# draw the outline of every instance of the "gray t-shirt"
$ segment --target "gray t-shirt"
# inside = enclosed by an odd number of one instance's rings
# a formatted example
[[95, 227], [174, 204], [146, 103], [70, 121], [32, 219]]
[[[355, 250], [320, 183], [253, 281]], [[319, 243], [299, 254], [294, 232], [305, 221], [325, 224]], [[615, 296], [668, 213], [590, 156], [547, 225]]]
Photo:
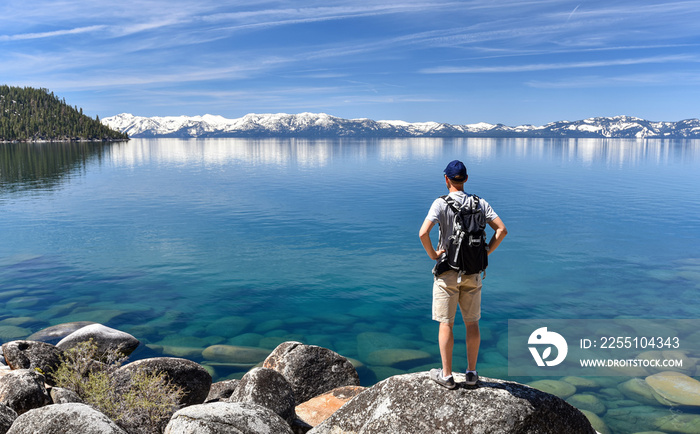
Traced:
[[[432, 204], [428, 213], [426, 219], [438, 224], [440, 229], [440, 233], [437, 250], [444, 249], [447, 245], [449, 236], [451, 236], [453, 229], [453, 224], [454, 214], [447, 204], [445, 200], [441, 198], [437, 198]], [[479, 201], [480, 205], [485, 212], [486, 219], [487, 223], [499, 217], [484, 199], [480, 198]], [[450, 192], [449, 196], [453, 198], [457, 203], [464, 204], [467, 200], [469, 195], [461, 190], [456, 192]]]

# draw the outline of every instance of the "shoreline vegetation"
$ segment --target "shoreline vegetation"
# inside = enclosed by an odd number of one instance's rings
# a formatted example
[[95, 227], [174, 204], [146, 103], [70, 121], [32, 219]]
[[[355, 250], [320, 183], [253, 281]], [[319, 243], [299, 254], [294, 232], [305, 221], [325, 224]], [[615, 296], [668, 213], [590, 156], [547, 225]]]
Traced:
[[112, 142], [129, 140], [128, 135], [115, 130], [103, 124], [98, 117], [94, 119], [84, 114], [82, 108], [69, 106], [64, 99], [60, 99], [48, 90], [43, 88], [39, 89], [28, 87], [23, 88], [4, 85], [0, 85], [0, 143], [85, 142]]

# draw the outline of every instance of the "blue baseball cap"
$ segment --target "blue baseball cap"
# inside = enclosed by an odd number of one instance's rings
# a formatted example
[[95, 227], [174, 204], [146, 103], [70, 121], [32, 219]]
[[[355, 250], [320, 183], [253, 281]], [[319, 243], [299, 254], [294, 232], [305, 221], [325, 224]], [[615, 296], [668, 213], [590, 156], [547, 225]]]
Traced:
[[444, 171], [445, 175], [450, 179], [459, 182], [464, 182], [467, 177], [467, 169], [461, 161], [457, 160], [452, 160], [447, 166]]

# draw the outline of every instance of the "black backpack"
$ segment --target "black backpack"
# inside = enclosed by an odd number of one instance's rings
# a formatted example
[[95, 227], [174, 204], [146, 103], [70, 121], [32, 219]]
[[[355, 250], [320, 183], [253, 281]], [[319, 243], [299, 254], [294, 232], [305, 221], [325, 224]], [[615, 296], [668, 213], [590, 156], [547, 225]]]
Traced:
[[480, 205], [479, 197], [475, 195], [470, 195], [462, 206], [451, 197], [447, 195], [441, 197], [448, 205], [454, 214], [453, 231], [445, 247], [446, 253], [436, 266], [435, 271], [441, 274], [449, 269], [453, 269], [464, 274], [473, 274], [483, 272], [488, 265], [488, 259], [485, 226], [486, 228], [486, 219], [485, 212]]

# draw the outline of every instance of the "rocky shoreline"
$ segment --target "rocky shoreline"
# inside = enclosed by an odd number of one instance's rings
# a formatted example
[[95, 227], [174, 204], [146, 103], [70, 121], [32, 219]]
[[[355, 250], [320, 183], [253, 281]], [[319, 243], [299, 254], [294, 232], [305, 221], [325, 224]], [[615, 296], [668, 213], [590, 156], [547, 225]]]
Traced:
[[[119, 386], [127, 390], [135, 372], [163, 373], [184, 392], [163, 430], [167, 434], [222, 433], [329, 433], [428, 433], [432, 432], [467, 433], [595, 433], [586, 415], [559, 397], [522, 384], [484, 377], [475, 387], [465, 387], [463, 375], [455, 374], [460, 386], [456, 391], [448, 391], [430, 380], [426, 371], [390, 377], [369, 388], [361, 387], [357, 371], [348, 359], [326, 348], [295, 342], [284, 342], [272, 351], [262, 363], [249, 371], [239, 380], [226, 380], [214, 383], [206, 369], [193, 361], [175, 357], [161, 357], [139, 360], [126, 364], [115, 371]], [[81, 400], [74, 392], [51, 385], [51, 374], [60, 362], [62, 354], [82, 342], [93, 340], [101, 349], [116, 348], [128, 355], [140, 342], [132, 335], [95, 323], [71, 323], [48, 328], [32, 335], [31, 339], [6, 342], [2, 347], [5, 364], [0, 371], [0, 434], [45, 433], [49, 434], [132, 433], [161, 432], [142, 426], [121, 426]]]

